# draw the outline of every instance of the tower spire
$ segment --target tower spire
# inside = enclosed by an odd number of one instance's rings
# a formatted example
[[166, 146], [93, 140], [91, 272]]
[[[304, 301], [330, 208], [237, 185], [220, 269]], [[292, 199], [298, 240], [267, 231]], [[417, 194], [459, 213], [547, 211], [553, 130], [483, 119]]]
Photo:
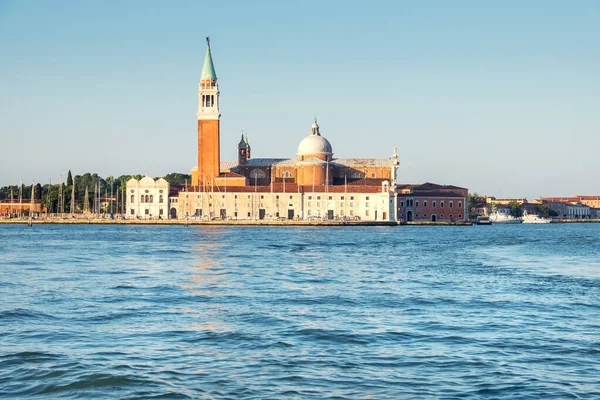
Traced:
[[207, 79], [216, 80], [217, 78], [215, 70], [211, 53], [210, 42], [210, 38], [206, 36], [207, 45], [207, 49], [204, 63], [201, 76], [201, 79]]

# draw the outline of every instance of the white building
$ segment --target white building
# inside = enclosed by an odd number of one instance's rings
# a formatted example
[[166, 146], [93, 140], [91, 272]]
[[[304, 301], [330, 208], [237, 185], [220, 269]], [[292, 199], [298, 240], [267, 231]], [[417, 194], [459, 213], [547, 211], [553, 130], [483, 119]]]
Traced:
[[395, 202], [396, 196], [388, 181], [384, 181], [380, 188], [352, 185], [333, 191], [313, 191], [309, 188], [301, 188], [300, 192], [269, 191], [269, 187], [244, 188], [236, 187], [229, 188], [225, 191], [201, 192], [180, 192], [177, 198], [171, 198], [170, 211], [170, 218], [224, 219], [263, 220], [285, 219], [290, 220], [325, 220], [346, 219], [366, 221], [395, 221]]
[[147, 176], [138, 181], [134, 177], [127, 182], [127, 207], [126, 218], [135, 218], [152, 219], [167, 218], [169, 206], [169, 191], [170, 187], [168, 182], [162, 178], [155, 181], [152, 177]]

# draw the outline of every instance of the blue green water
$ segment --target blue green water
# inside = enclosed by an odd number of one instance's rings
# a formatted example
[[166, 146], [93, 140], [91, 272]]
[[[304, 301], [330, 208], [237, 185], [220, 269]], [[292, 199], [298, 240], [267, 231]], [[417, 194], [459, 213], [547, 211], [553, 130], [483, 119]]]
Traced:
[[325, 228], [133, 226], [0, 226], [0, 398], [147, 399], [163, 398], [268, 399], [296, 398], [331, 399], [492, 399], [600, 399], [600, 224], [459, 227]]

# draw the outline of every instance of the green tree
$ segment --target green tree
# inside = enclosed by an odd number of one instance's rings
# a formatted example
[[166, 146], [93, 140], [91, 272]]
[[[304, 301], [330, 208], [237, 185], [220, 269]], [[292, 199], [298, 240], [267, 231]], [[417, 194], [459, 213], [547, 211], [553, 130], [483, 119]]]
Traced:
[[73, 180], [71, 170], [69, 170], [68, 173], [66, 183], [67, 187], [69, 187], [73, 185]]
[[191, 175], [187, 174], [177, 173], [172, 173], [165, 175], [163, 178], [168, 182], [171, 184], [177, 184], [182, 185], [186, 183], [190, 184], [191, 182]]
[[514, 200], [510, 202], [509, 202], [508, 206], [510, 207], [510, 215], [517, 218], [521, 217], [523, 214], [522, 208], [521, 207], [518, 203], [518, 202]]

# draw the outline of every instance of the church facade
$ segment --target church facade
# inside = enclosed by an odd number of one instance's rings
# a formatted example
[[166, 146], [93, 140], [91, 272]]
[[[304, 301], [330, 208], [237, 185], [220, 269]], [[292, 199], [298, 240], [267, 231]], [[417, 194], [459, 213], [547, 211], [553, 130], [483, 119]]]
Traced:
[[299, 220], [322, 219], [348, 219], [372, 221], [395, 221], [397, 210], [396, 181], [399, 161], [396, 149], [390, 151], [391, 157], [382, 159], [368, 158], [336, 158], [331, 143], [322, 135], [317, 120], [313, 123], [307, 136], [300, 139], [296, 156], [287, 158], [252, 158], [250, 142], [243, 134], [237, 148], [237, 161], [223, 162], [220, 158], [220, 133], [219, 87], [211, 52], [209, 39], [198, 90], [198, 149], [197, 166], [192, 169], [192, 183], [170, 201], [169, 218], [225, 219], [289, 219]]

